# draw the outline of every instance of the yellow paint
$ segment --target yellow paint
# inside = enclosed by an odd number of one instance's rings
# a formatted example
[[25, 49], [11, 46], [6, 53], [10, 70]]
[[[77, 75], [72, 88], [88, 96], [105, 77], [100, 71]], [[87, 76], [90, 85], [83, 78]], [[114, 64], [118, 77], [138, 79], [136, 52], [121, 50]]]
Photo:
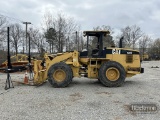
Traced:
[[[47, 76], [49, 68], [56, 63], [60, 62], [64, 62], [70, 66], [72, 70], [73, 74], [73, 77], [81, 77], [81, 74], [87, 74], [88, 76], [88, 78], [98, 78], [98, 73], [99, 69], [104, 62], [111, 61], [115, 61], [121, 64], [124, 68], [126, 72], [126, 77], [130, 77], [140, 73], [140, 66], [141, 68], [140, 61], [140, 57], [138, 54], [134, 54], [130, 57], [127, 58], [127, 55], [125, 54], [117, 54], [119, 53], [113, 54], [106, 54], [106, 58], [91, 58], [85, 57], [87, 58], [80, 58], [79, 56], [79, 52], [77, 51], [73, 51], [75, 52], [58, 53], [60, 54], [51, 55], [45, 54], [44, 58], [45, 58], [46, 65], [45, 68], [40, 67], [40, 65], [41, 61], [35, 60], [34, 63], [34, 71], [35, 75], [34, 76], [34, 83], [38, 84], [42, 83], [46, 81], [48, 76]], [[115, 68], [111, 68], [106, 71], [106, 78], [107, 76], [109, 80], [114, 81], [118, 79], [120, 74], [118, 70]], [[61, 71], [59, 71], [52, 75], [58, 80], [63, 80], [65, 77], [65, 73]], [[85, 70], [79, 68], [83, 67], [85, 67], [84, 66], [88, 68]], [[130, 62], [131, 63], [126, 63], [129, 58]], [[118, 49], [123, 49], [121, 48], [115, 48]]]

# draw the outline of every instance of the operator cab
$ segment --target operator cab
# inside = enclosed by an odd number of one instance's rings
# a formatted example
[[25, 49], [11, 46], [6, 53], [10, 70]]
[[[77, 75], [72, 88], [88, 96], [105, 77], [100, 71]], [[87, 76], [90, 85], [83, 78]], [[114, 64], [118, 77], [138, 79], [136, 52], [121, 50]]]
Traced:
[[[85, 31], [83, 32], [85, 37], [86, 35], [87, 37], [87, 46], [86, 51], [84, 51], [80, 52], [80, 57], [88, 57], [97, 58], [101, 58], [106, 56], [106, 48], [107, 47], [103, 48], [103, 37], [104, 37], [110, 34], [110, 32], [108, 31]], [[90, 37], [97, 37], [98, 40], [96, 44], [95, 42], [96, 45], [96, 48], [95, 48], [91, 50], [89, 48], [89, 41]]]

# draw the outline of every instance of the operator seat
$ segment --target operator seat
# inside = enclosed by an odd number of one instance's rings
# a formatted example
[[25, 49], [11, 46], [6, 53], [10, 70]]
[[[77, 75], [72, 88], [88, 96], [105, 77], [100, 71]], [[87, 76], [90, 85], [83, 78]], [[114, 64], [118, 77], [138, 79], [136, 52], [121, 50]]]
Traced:
[[85, 49], [83, 49], [81, 53], [80, 51], [80, 57], [87, 57], [88, 55], [88, 51]]

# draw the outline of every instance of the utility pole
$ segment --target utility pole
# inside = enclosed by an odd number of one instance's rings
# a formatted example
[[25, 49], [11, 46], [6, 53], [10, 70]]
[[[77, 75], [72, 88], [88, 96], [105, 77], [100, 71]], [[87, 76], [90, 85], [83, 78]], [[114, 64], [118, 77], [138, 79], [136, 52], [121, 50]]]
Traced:
[[78, 31], [77, 37], [77, 41], [78, 43], [77, 42], [78, 46], [78, 52], [79, 50], [79, 33]]
[[84, 48], [83, 35], [81, 32], [81, 50], [85, 49]]
[[[24, 22], [22, 23], [26, 25], [26, 53], [27, 51], [27, 30], [28, 24], [31, 24], [31, 22]], [[24, 45], [23, 47], [23, 53], [24, 51]], [[23, 46], [24, 44], [24, 39], [23, 41]]]
[[70, 50], [70, 44], [69, 35], [67, 39], [67, 45], [68, 43], [67, 48], [69, 52]]
[[79, 43], [78, 36], [78, 32], [76, 30], [76, 41], [77, 47], [77, 51], [79, 51]]

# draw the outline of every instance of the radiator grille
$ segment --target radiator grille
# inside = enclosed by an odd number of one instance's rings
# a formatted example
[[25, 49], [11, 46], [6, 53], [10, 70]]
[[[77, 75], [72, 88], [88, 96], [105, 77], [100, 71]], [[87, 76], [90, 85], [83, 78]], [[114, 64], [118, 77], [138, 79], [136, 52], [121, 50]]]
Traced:
[[132, 63], [133, 61], [133, 55], [126, 55], [126, 63]]

